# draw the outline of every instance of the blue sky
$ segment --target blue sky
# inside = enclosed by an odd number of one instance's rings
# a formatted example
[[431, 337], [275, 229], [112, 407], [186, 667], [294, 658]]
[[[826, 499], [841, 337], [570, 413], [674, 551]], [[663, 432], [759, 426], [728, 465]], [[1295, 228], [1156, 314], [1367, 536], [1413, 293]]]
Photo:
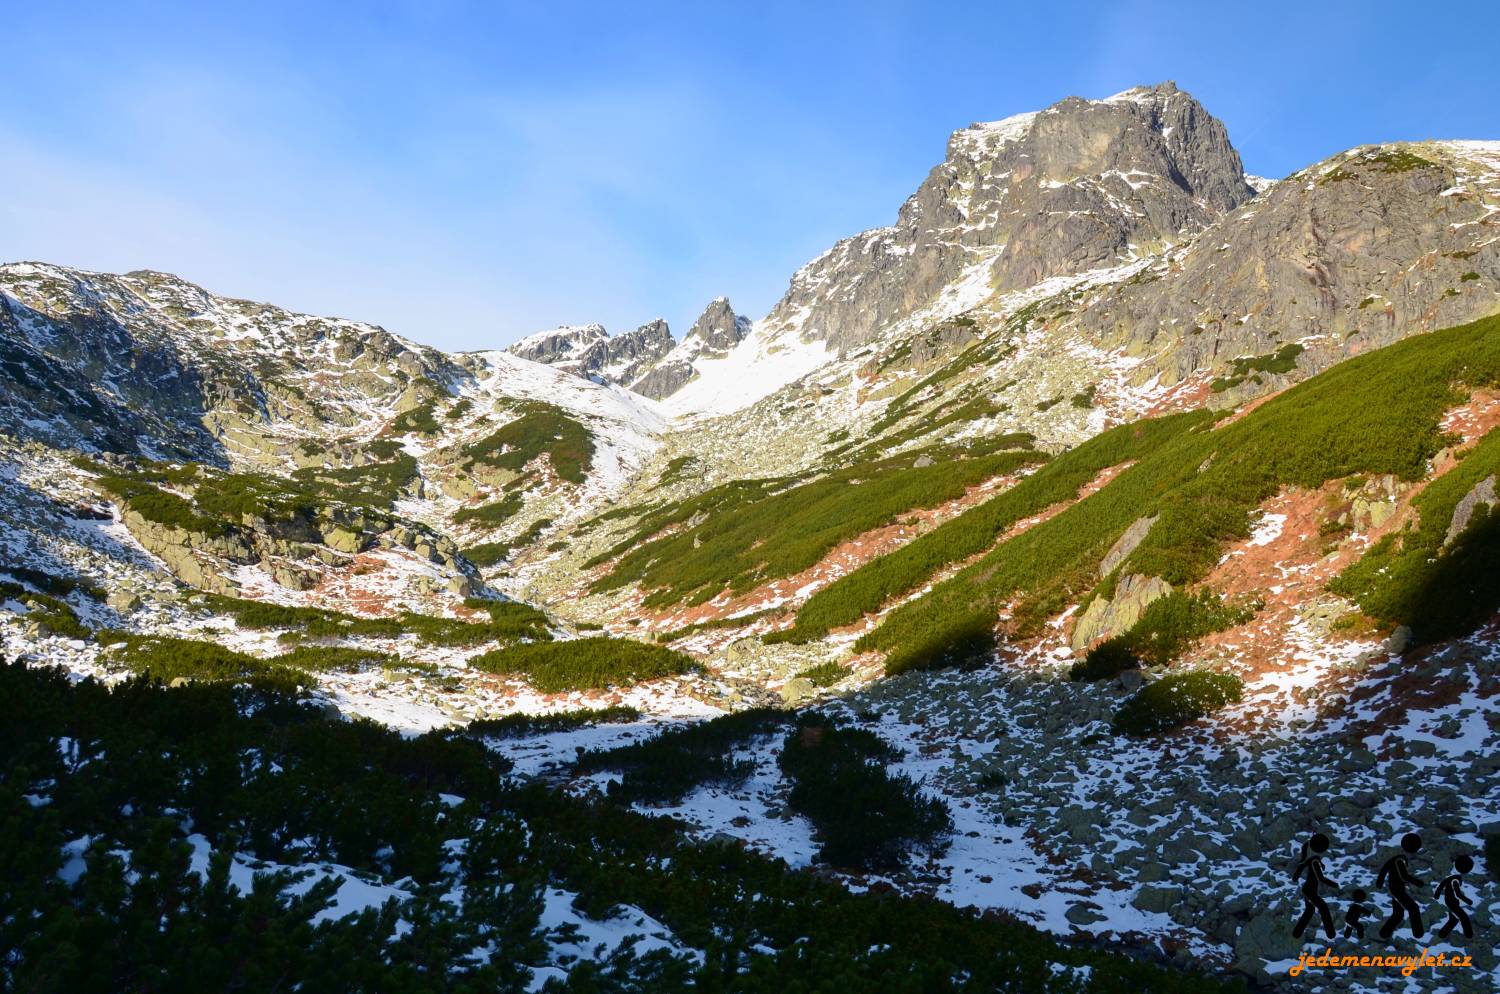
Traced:
[[1228, 125], [1250, 171], [1277, 177], [1356, 143], [1437, 137], [1500, 138], [1495, 4], [1014, 4], [470, 4], [450, 1], [373, 4], [37, 4], [4, 0], [4, 56], [0, 60], [0, 260], [38, 259], [109, 271], [170, 270], [219, 292], [366, 320], [447, 349], [497, 347], [539, 328], [598, 320], [615, 332], [664, 315], [679, 336], [710, 298], [727, 293], [740, 312], [759, 317], [780, 297], [792, 272], [841, 237], [887, 222], [936, 162], [952, 129], [1044, 106], [1069, 94], [1096, 97], [1170, 77]]

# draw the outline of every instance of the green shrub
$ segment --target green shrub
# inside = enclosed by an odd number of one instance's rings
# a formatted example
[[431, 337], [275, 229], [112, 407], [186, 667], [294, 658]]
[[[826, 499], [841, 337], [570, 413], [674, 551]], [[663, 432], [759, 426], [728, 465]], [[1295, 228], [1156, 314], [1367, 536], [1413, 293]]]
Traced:
[[400, 665], [400, 659], [393, 654], [353, 647], [335, 646], [303, 645], [279, 655], [270, 660], [276, 664], [307, 671], [323, 671], [356, 672], [370, 666], [395, 667]]
[[510, 542], [487, 542], [462, 549], [460, 554], [474, 565], [483, 568], [487, 568], [500, 562], [509, 556], [514, 547]]
[[1170, 674], [1143, 687], [1119, 708], [1113, 722], [1113, 729], [1120, 734], [1143, 736], [1177, 728], [1210, 714], [1229, 703], [1237, 702], [1242, 698], [1243, 682], [1235, 675], [1199, 670], [1180, 674]]
[[275, 660], [265, 660], [210, 642], [165, 636], [151, 637], [132, 636], [107, 656], [108, 660], [150, 678], [168, 682], [178, 678], [200, 681], [247, 682], [292, 692], [315, 684], [306, 672]]
[[92, 629], [83, 624], [73, 607], [61, 599], [48, 594], [33, 592], [18, 584], [0, 581], [0, 601], [12, 599], [28, 608], [25, 617], [30, 621], [43, 625], [54, 634], [68, 639], [88, 639], [94, 634]]
[[745, 614], [693, 623], [676, 629], [657, 632], [653, 637], [656, 642], [661, 643], [673, 642], [701, 631], [710, 630], [723, 630], [743, 628], [765, 618], [780, 616], [783, 612], [782, 608], [778, 607]]
[[545, 693], [628, 685], [659, 677], [685, 673], [695, 666], [689, 656], [658, 646], [603, 635], [572, 640], [518, 645], [485, 653], [469, 660], [469, 667], [490, 673], [522, 675], [533, 686]]
[[1112, 678], [1128, 670], [1140, 669], [1141, 661], [1134, 650], [1130, 638], [1123, 634], [1105, 640], [1089, 650], [1084, 659], [1074, 663], [1069, 670], [1069, 677], [1073, 680], [1097, 681]]
[[335, 500], [348, 504], [383, 509], [389, 508], [419, 476], [416, 459], [404, 452], [385, 456], [386, 461], [361, 466], [336, 468], [308, 467], [296, 470], [291, 476], [302, 488], [324, 499]]
[[497, 542], [483, 543], [462, 550], [461, 554], [476, 566], [485, 567], [492, 566], [508, 558], [516, 550], [528, 547], [536, 543], [543, 532], [553, 524], [553, 519], [543, 518], [532, 523], [525, 532], [510, 540]]
[[398, 435], [413, 434], [428, 436], [438, 434], [441, 430], [441, 426], [435, 417], [433, 405], [429, 403], [417, 406], [396, 416], [387, 430], [388, 434]]
[[414, 635], [428, 644], [450, 646], [478, 645], [486, 642], [551, 638], [546, 615], [537, 609], [519, 602], [473, 599], [465, 600], [466, 607], [490, 614], [488, 622], [472, 622], [405, 612], [393, 617], [371, 618], [359, 617], [319, 608], [290, 606], [207, 594], [203, 601], [210, 609], [231, 615], [241, 627], [260, 629], [286, 628], [308, 638], [359, 636], [387, 638]]
[[[385, 512], [417, 474], [415, 459], [404, 454], [389, 462], [349, 468], [303, 468], [287, 479], [258, 473], [226, 473], [196, 464], [176, 467], [150, 462], [132, 473], [108, 472], [97, 477], [94, 484], [123, 506], [154, 523], [214, 537], [236, 534], [246, 527], [260, 527], [262, 522], [307, 525], [335, 504], [366, 510], [370, 528], [388, 527], [392, 520]], [[163, 483], [185, 492], [189, 496], [159, 487]]]
[[545, 454], [559, 479], [582, 484], [591, 465], [595, 447], [592, 434], [576, 419], [554, 405], [533, 401], [519, 404], [520, 416], [484, 438], [465, 446], [461, 451], [469, 466], [480, 464], [520, 472], [534, 459]]
[[524, 504], [524, 497], [519, 494], [511, 494], [501, 499], [487, 504], [458, 509], [453, 516], [454, 524], [464, 524], [472, 521], [476, 521], [490, 527], [498, 526], [516, 514]]
[[18, 565], [8, 565], [0, 568], [0, 572], [10, 576], [21, 583], [26, 584], [45, 594], [58, 598], [64, 598], [75, 592], [80, 592], [96, 600], [105, 600], [106, 592], [97, 585], [75, 576], [58, 575], [44, 571]]
[[928, 844], [952, 827], [951, 817], [942, 802], [925, 797], [918, 786], [905, 776], [889, 774], [884, 766], [899, 755], [870, 731], [840, 727], [820, 717], [803, 721], [786, 736], [779, 761], [781, 769], [793, 782], [788, 805], [812, 821], [820, 841], [820, 859], [835, 866], [866, 870], [885, 870], [899, 866], [909, 845]]
[[806, 679], [821, 688], [832, 687], [850, 675], [850, 671], [838, 663], [830, 661], [800, 671], [795, 676], [799, 678]]
[[475, 719], [464, 728], [468, 734], [486, 738], [506, 739], [570, 731], [594, 725], [632, 723], [642, 720], [643, 714], [635, 708], [628, 706], [610, 706], [604, 708], [557, 712], [539, 715], [515, 713], [496, 718]]
[[660, 488], [682, 480], [696, 467], [699, 461], [697, 457], [690, 455], [685, 455], [672, 458], [662, 472], [655, 486]]
[[211, 536], [225, 535], [228, 529], [225, 523], [199, 513], [192, 501], [143, 481], [117, 475], [104, 475], [94, 481], [107, 494], [113, 497], [125, 509], [136, 513], [146, 520], [166, 527], [182, 529]]
[[609, 750], [592, 750], [581, 754], [577, 765], [581, 771], [620, 770], [623, 778], [609, 788], [609, 798], [620, 803], [664, 803], [677, 801], [693, 789], [706, 784], [725, 786], [744, 780], [754, 770], [754, 762], [733, 759], [734, 750], [751, 738], [777, 729], [787, 721], [786, 713], [776, 708], [754, 708], [671, 729], [645, 741]]
[[1291, 343], [1283, 346], [1274, 353], [1260, 356], [1235, 358], [1231, 363], [1231, 373], [1226, 377], [1215, 378], [1210, 385], [1213, 392], [1221, 392], [1236, 386], [1258, 373], [1284, 374], [1292, 371], [1296, 365], [1296, 359], [1305, 349], [1299, 344]]

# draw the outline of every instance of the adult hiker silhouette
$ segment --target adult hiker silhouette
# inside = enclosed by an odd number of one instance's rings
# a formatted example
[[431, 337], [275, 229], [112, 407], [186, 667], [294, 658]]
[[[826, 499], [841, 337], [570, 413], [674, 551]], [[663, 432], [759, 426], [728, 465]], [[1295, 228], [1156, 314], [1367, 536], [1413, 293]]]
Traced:
[[1465, 937], [1472, 938], [1474, 934], [1473, 925], [1468, 915], [1462, 907], [1462, 903], [1474, 904], [1461, 890], [1462, 876], [1473, 869], [1473, 860], [1468, 854], [1461, 854], [1454, 861], [1454, 868], [1457, 872], [1445, 878], [1436, 889], [1435, 896], [1442, 900], [1449, 912], [1449, 917], [1437, 934], [1439, 938], [1446, 938], [1456, 925], [1460, 926]]
[[1409, 858], [1421, 850], [1421, 837], [1415, 833], [1407, 833], [1401, 840], [1401, 852], [1387, 860], [1377, 875], [1376, 887], [1385, 886], [1394, 904], [1392, 914], [1383, 924], [1379, 933], [1382, 939], [1389, 940], [1404, 918], [1409, 918], [1413, 937], [1422, 938], [1424, 931], [1420, 908], [1408, 890], [1408, 886], [1421, 886], [1423, 882], [1411, 874], [1409, 868]]
[[1300, 889], [1304, 899], [1304, 911], [1293, 930], [1294, 937], [1301, 937], [1316, 912], [1321, 918], [1325, 933], [1329, 939], [1335, 938], [1336, 932], [1329, 906], [1320, 895], [1320, 887], [1325, 884], [1336, 889], [1337, 885], [1330, 881], [1323, 875], [1321, 857], [1329, 848], [1330, 840], [1324, 833], [1317, 833], [1303, 844], [1300, 860], [1293, 873], [1294, 882], [1306, 871], [1306, 877]]

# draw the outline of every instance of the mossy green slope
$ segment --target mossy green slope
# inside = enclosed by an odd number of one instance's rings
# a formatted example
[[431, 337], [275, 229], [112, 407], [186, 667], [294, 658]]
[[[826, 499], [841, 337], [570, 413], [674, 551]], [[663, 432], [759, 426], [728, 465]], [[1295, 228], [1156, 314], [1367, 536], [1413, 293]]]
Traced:
[[1024, 633], [1095, 587], [1099, 560], [1124, 530], [1141, 515], [1158, 515], [1156, 525], [1121, 567], [1122, 572], [1160, 576], [1176, 586], [1198, 581], [1213, 567], [1225, 542], [1247, 537], [1252, 510], [1284, 486], [1316, 487], [1328, 480], [1365, 472], [1415, 480], [1427, 474], [1429, 461], [1446, 443], [1439, 426], [1443, 412], [1464, 399], [1466, 389], [1500, 382], [1500, 316], [1410, 339], [1350, 360], [1279, 395], [1242, 418], [1211, 429], [1201, 423], [1158, 446], [1098, 492], [1005, 543], [920, 598], [901, 606], [856, 646], [886, 652], [888, 672], [958, 662], [992, 647], [1000, 607], [1014, 601], [1015, 626]]
[[[726, 590], [737, 594], [776, 578], [791, 576], [817, 563], [840, 542], [899, 519], [903, 514], [960, 497], [971, 486], [1045, 458], [1028, 448], [966, 458], [963, 449], [914, 452], [838, 470], [806, 482], [790, 479], [737, 481], [717, 487], [694, 498], [647, 514], [626, 538], [597, 561], [621, 556], [611, 571], [592, 585], [597, 592], [638, 584], [650, 591], [644, 602], [647, 607], [702, 603]], [[650, 537], [675, 525], [681, 528], [658, 538]], [[1015, 436], [1014, 444], [1025, 444], [1026, 436]]]
[[1102, 470], [1139, 458], [1182, 434], [1205, 426], [1211, 418], [1208, 414], [1192, 414], [1151, 420], [1110, 430], [1056, 458], [1029, 477], [894, 552], [869, 562], [810, 597], [798, 614], [794, 627], [775, 636], [780, 641], [806, 642], [821, 637], [831, 629], [851, 623], [880, 608], [891, 599], [916, 589], [942, 568], [987, 550], [1011, 525], [1054, 504], [1071, 499]]

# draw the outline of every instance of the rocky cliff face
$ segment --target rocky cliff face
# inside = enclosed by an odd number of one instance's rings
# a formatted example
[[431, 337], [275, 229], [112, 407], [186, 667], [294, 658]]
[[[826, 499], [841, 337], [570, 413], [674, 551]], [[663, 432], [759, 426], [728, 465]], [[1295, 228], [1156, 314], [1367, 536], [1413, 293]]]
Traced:
[[1463, 323], [1494, 312], [1500, 298], [1500, 143], [1437, 143], [1357, 147], [1284, 180], [1130, 280], [1082, 306], [1062, 327], [1104, 349], [1144, 357], [1131, 375], [1136, 383], [1176, 384], [1203, 370], [1228, 367], [1214, 385], [1227, 403], [1263, 392], [1277, 371], [1260, 369], [1279, 351], [1292, 346], [1298, 376], [1321, 370], [1347, 356], [1388, 345], [1410, 334]]
[[528, 337], [506, 348], [511, 354], [603, 382], [628, 385], [645, 375], [675, 347], [676, 343], [666, 322], [659, 317], [630, 332], [613, 337], [599, 324], [560, 328]]
[[0, 408], [0, 428], [56, 444], [147, 455], [177, 455], [222, 464], [231, 453], [254, 454], [258, 439], [273, 426], [322, 429], [357, 424], [374, 407], [408, 408], [432, 397], [464, 374], [444, 353], [407, 342], [373, 325], [295, 314], [270, 305], [219, 297], [170, 275], [142, 271], [119, 276], [21, 262], [0, 267], [0, 381], [5, 399]]
[[712, 301], [691, 327], [685, 341], [700, 341], [702, 345], [699, 354], [713, 356], [722, 355], [741, 342], [748, 333], [751, 323], [748, 318], [736, 315], [727, 297], [720, 297]]
[[1119, 264], [1186, 239], [1254, 195], [1223, 125], [1171, 82], [1094, 101], [1071, 97], [1044, 110], [958, 130], [949, 141], [947, 155], [900, 210], [895, 225], [866, 232], [840, 243], [796, 274], [787, 294], [766, 319], [771, 329], [848, 348], [872, 340], [883, 328], [932, 302], [944, 288], [967, 274], [1002, 291], [1027, 287], [1051, 277]]
[[630, 389], [659, 401], [674, 394], [697, 375], [696, 364], [702, 361], [723, 358], [745, 339], [751, 328], [750, 320], [735, 313], [726, 296], [713, 300], [694, 323], [681, 343], [643, 375], [630, 384]]
[[603, 325], [595, 323], [581, 326], [563, 326], [526, 337], [507, 347], [506, 351], [532, 361], [554, 366], [581, 375], [594, 371], [601, 366], [609, 336]]

